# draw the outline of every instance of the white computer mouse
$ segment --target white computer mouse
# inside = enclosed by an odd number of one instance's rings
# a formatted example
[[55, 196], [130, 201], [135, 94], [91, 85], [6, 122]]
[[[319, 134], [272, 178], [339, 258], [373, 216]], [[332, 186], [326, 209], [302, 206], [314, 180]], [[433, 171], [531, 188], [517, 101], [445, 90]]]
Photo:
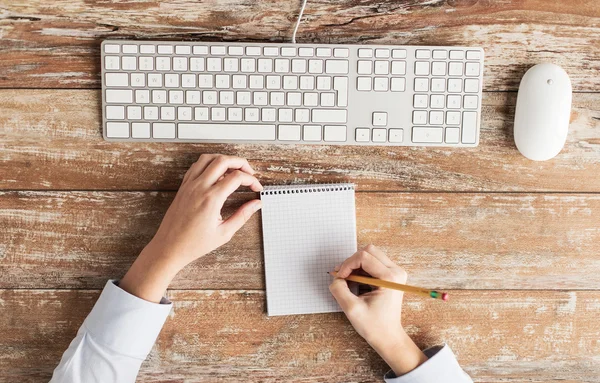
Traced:
[[518, 92], [514, 125], [514, 140], [519, 151], [526, 157], [532, 160], [543, 161], [553, 158], [560, 152], [566, 141], [570, 117], [572, 97], [572, 89], [570, 80], [566, 72], [559, 66], [548, 63], [542, 63], [534, 66], [527, 71], [521, 81]]

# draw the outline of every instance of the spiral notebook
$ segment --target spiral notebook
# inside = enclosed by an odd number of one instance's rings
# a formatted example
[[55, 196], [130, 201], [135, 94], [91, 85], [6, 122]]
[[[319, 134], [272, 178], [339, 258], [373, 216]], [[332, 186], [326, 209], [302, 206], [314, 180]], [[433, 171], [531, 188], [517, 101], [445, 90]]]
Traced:
[[356, 252], [356, 229], [354, 184], [316, 184], [296, 186], [276, 186], [266, 187], [261, 193], [262, 207], [262, 220], [267, 298], [267, 310], [269, 316], [334, 312], [341, 311], [337, 303], [331, 295], [328, 287], [332, 278], [327, 272]]

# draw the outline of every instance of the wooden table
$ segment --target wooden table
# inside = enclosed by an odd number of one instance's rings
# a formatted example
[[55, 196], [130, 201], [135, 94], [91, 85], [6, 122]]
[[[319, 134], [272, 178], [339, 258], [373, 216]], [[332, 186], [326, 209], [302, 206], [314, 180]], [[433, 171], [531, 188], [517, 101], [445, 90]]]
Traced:
[[[118, 2], [83, 0], [0, 0], [0, 382], [46, 382], [108, 278], [120, 278], [156, 229], [188, 166], [202, 153], [217, 152], [248, 157], [265, 184], [348, 181], [357, 183], [358, 244], [376, 243], [407, 269], [412, 283], [451, 291], [451, 304], [407, 296], [404, 325], [421, 347], [448, 342], [467, 372], [478, 382], [600, 382], [600, 107], [600, 3], [595, 0], [517, 0], [309, 1], [298, 36], [298, 42], [469, 45], [485, 47], [486, 55], [481, 143], [474, 149], [307, 146], [165, 144], [123, 144], [104, 142], [101, 136], [99, 45], [104, 38], [125, 38], [289, 42], [300, 1], [161, 1]], [[259, 216], [254, 218], [228, 244], [187, 268], [172, 285], [173, 311], [138, 379], [144, 382], [255, 382], [294, 381], [298, 382], [379, 381], [386, 368], [340, 314], [266, 318]], [[570, 75], [574, 91], [570, 131], [565, 149], [553, 160], [537, 164], [520, 156], [513, 143], [512, 126], [518, 81], [529, 67], [544, 60], [560, 64]], [[254, 195], [239, 191], [228, 204], [226, 214]]]

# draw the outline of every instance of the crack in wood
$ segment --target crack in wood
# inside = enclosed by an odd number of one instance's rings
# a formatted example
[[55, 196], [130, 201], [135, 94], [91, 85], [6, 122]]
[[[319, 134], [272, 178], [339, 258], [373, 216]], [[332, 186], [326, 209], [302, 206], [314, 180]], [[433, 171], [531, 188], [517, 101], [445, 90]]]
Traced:
[[41, 21], [41, 18], [38, 17], [28, 16], [12, 15], [14, 16], [0, 17], [0, 19], [15, 20], [22, 20], [33, 21]]

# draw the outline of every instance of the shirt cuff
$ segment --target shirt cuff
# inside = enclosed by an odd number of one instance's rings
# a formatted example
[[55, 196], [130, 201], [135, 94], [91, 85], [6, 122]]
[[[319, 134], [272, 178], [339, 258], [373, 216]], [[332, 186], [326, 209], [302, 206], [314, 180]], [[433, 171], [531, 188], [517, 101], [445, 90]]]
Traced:
[[172, 303], [164, 297], [159, 304], [146, 301], [131, 294], [118, 287], [117, 281], [109, 280], [92, 310], [82, 325], [95, 341], [117, 353], [144, 360], [152, 348], [170, 312]]
[[462, 370], [449, 346], [445, 344], [441, 346], [435, 346], [424, 351], [424, 354], [428, 357], [427, 361], [408, 373], [397, 378], [392, 369], [385, 374], [384, 378], [387, 383], [436, 383], [440, 382], [451, 383], [471, 383], [472, 381], [468, 375]]

